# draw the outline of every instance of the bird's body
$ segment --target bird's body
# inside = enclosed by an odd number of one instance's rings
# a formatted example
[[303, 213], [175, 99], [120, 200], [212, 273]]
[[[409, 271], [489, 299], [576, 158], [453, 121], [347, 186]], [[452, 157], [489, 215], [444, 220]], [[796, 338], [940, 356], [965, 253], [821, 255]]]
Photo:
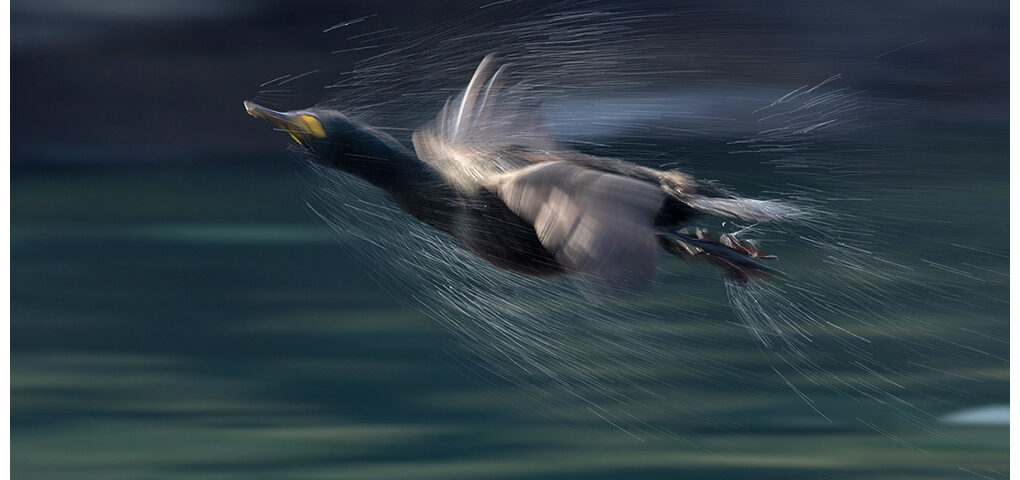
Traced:
[[388, 135], [331, 110], [315, 109], [280, 114], [246, 101], [248, 113], [268, 119], [300, 142], [318, 163], [359, 176], [385, 191], [402, 210], [456, 239], [464, 248], [497, 267], [531, 276], [580, 275], [608, 286], [641, 287], [648, 284], [656, 272], [660, 247], [685, 258], [703, 257], [721, 266], [731, 277], [744, 280], [766, 271], [754, 258], [762, 256], [758, 249], [729, 235], [716, 240], [699, 231], [677, 230], [696, 215], [708, 214], [759, 222], [796, 214], [795, 210], [778, 203], [702, 193], [696, 180], [683, 172], [652, 169], [615, 159], [587, 155], [557, 144], [541, 127], [530, 111], [500, 97], [507, 73], [505, 66], [495, 70], [491, 56], [483, 60], [465, 91], [442, 109], [436, 120], [413, 134], [414, 153]]

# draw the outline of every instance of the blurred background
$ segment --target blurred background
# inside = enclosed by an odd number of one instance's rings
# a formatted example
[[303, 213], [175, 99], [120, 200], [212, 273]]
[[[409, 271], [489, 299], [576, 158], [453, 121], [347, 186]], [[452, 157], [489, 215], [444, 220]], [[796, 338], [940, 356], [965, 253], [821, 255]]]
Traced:
[[[103, 478], [1008, 478], [1008, 2], [935, 1], [634, 2], [483, 2], [198, 0], [12, 1], [12, 478]], [[898, 328], [869, 330], [876, 365], [897, 365], [898, 396], [857, 401], [792, 371], [779, 377], [728, 307], [723, 283], [667, 280], [655, 300], [678, 311], [698, 311], [697, 319], [660, 325], [669, 334], [693, 339], [735, 382], [685, 381], [684, 372], [700, 365], [658, 365], [650, 372], [688, 407], [633, 419], [659, 434], [643, 436], [595, 416], [543, 407], [511, 379], [470, 367], [474, 354], [432, 318], [400, 301], [351, 239], [327, 230], [308, 210], [316, 175], [287, 153], [287, 139], [246, 115], [240, 102], [255, 97], [274, 108], [299, 108], [325, 100], [377, 122], [403, 141], [467, 80], [482, 55], [497, 49], [537, 79], [556, 83], [544, 108], [554, 134], [605, 153], [679, 166], [752, 194], [778, 189], [811, 189], [866, 222], [874, 254], [895, 262], [918, 288], [881, 308]], [[840, 111], [839, 121], [789, 145], [770, 134], [812, 107], [810, 98]], [[930, 413], [908, 425], [882, 420], [897, 401]], [[835, 350], [824, 367], [847, 386], [854, 382]], [[777, 101], [816, 86], [809, 96], [776, 118]], [[870, 322], [831, 314], [839, 325]]]

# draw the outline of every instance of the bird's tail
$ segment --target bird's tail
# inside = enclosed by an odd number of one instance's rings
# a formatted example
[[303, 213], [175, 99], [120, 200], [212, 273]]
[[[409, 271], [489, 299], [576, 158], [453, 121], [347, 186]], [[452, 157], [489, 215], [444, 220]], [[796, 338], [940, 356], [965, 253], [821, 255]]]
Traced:
[[690, 195], [684, 197], [682, 201], [689, 206], [700, 213], [737, 219], [754, 222], [764, 222], [778, 220], [787, 220], [805, 216], [806, 212], [790, 204], [775, 200], [760, 200], [734, 196], [726, 197], [720, 197], [701, 195]]
[[716, 239], [703, 229], [690, 230], [685, 228], [677, 231], [659, 231], [660, 242], [664, 249], [673, 254], [686, 259], [700, 258], [708, 261], [721, 268], [727, 277], [739, 283], [745, 283], [755, 278], [767, 278], [779, 275], [779, 271], [763, 264], [760, 260], [769, 260], [777, 258], [766, 254], [755, 246], [730, 234], [725, 234]]

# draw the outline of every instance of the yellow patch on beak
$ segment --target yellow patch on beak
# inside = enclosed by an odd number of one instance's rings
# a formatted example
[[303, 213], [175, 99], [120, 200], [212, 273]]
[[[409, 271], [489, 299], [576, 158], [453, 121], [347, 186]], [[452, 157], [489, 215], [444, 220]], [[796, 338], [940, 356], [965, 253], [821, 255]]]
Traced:
[[305, 131], [318, 138], [325, 138], [326, 134], [320, 121], [312, 115], [299, 115]]
[[310, 135], [319, 138], [325, 138], [326, 134], [320, 121], [313, 116], [305, 114], [297, 116], [297, 118], [291, 122], [291, 126], [286, 127], [286, 130], [292, 139], [303, 146], [307, 146], [305, 141], [302, 137], [305, 135]]
[[280, 112], [269, 109], [250, 101], [244, 101], [244, 107], [249, 115], [266, 120], [277, 128], [288, 133], [294, 141], [304, 146], [309, 136], [320, 138], [326, 138], [326, 133], [322, 124], [315, 116], [308, 114], [298, 114], [294, 112]]

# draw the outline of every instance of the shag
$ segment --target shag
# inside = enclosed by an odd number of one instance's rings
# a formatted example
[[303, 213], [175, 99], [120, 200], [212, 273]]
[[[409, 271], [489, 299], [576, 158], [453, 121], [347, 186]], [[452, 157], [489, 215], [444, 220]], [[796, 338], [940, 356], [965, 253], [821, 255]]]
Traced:
[[383, 190], [403, 211], [448, 235], [475, 255], [500, 268], [531, 276], [579, 275], [605, 287], [636, 289], [647, 287], [656, 275], [659, 248], [685, 259], [705, 259], [722, 268], [726, 276], [740, 282], [776, 272], [758, 260], [769, 257], [751, 243], [729, 234], [713, 237], [703, 229], [683, 226], [699, 215], [714, 215], [758, 223], [797, 214], [797, 210], [777, 202], [742, 198], [707, 186], [677, 170], [658, 170], [615, 159], [585, 154], [555, 142], [543, 129], [532, 110], [506, 98], [512, 95], [503, 92], [508, 73], [506, 65], [496, 68], [491, 54], [482, 61], [465, 90], [442, 109], [435, 120], [412, 133], [413, 152], [389, 135], [331, 108], [317, 107], [279, 113], [250, 101], [243, 102], [248, 113], [289, 134], [315, 163], [356, 176]]

